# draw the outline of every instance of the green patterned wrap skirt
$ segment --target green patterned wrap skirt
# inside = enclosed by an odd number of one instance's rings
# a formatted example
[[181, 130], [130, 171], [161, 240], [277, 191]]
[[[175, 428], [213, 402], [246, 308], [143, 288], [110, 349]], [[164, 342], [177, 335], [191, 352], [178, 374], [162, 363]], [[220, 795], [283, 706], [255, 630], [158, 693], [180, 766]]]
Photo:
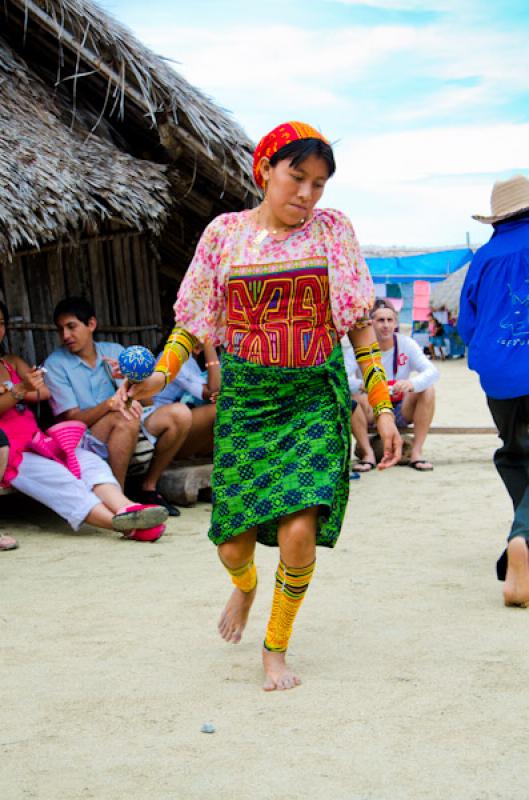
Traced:
[[277, 547], [277, 523], [281, 517], [312, 506], [321, 506], [316, 543], [321, 546], [334, 547], [340, 533], [349, 491], [350, 423], [350, 396], [341, 347], [337, 345], [325, 363], [319, 366], [299, 368], [261, 366], [229, 354], [223, 354], [221, 390], [217, 402], [214, 462], [212, 479], [213, 505], [209, 537], [217, 546], [251, 528], [258, 527], [257, 540], [263, 544]]

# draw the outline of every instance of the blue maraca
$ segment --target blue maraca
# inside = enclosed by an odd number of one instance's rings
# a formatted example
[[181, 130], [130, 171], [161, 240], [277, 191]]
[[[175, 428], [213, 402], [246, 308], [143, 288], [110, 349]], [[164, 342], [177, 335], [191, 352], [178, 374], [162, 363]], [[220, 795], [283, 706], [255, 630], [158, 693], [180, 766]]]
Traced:
[[148, 378], [154, 370], [156, 362], [155, 358], [151, 351], [143, 346], [135, 345], [125, 348], [119, 355], [118, 361], [121, 374], [132, 383], [138, 383]]
[[[119, 354], [118, 361], [120, 371], [124, 378], [127, 378], [130, 383], [138, 383], [148, 378], [154, 370], [156, 359], [150, 350], [142, 346], [134, 345], [126, 348]], [[127, 402], [127, 406], [131, 407], [132, 397]]]

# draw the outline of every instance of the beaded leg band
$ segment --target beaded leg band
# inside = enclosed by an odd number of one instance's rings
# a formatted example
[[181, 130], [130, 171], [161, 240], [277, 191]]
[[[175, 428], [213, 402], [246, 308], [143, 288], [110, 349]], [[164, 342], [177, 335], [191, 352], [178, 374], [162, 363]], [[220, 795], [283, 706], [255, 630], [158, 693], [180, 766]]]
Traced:
[[309, 585], [315, 568], [315, 562], [305, 567], [299, 568], [287, 567], [281, 560], [277, 568], [271, 614], [268, 625], [264, 642], [264, 646], [267, 650], [275, 652], [286, 652], [292, 631], [293, 624]]
[[243, 592], [248, 593], [254, 590], [257, 585], [257, 572], [253, 558], [242, 566], [232, 569], [223, 562], [222, 562], [232, 578], [232, 583]]

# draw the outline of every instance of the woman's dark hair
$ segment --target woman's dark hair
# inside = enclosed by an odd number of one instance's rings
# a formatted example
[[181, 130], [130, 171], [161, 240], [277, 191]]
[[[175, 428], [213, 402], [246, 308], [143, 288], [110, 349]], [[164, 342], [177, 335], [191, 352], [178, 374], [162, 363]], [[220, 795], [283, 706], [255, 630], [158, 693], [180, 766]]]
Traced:
[[312, 155], [322, 158], [326, 163], [329, 178], [336, 172], [336, 166], [332, 147], [328, 144], [317, 138], [309, 138], [294, 141], [282, 147], [270, 157], [269, 162], [273, 168], [280, 161], [289, 159], [291, 167], [295, 168]]
[[90, 301], [83, 297], [72, 296], [62, 299], [56, 306], [53, 313], [53, 320], [56, 325], [60, 315], [69, 314], [76, 317], [81, 322], [87, 326], [89, 319], [96, 316], [94, 308]]

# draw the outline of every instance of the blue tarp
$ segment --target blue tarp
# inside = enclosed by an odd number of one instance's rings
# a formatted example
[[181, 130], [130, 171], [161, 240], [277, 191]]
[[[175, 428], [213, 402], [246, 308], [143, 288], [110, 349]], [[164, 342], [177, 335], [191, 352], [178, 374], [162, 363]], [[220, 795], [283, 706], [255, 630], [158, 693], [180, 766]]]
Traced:
[[366, 258], [367, 263], [374, 281], [378, 283], [384, 282], [393, 283], [408, 283], [417, 280], [440, 281], [463, 266], [471, 260], [473, 253], [471, 249], [458, 249], [410, 256], [383, 258]]

